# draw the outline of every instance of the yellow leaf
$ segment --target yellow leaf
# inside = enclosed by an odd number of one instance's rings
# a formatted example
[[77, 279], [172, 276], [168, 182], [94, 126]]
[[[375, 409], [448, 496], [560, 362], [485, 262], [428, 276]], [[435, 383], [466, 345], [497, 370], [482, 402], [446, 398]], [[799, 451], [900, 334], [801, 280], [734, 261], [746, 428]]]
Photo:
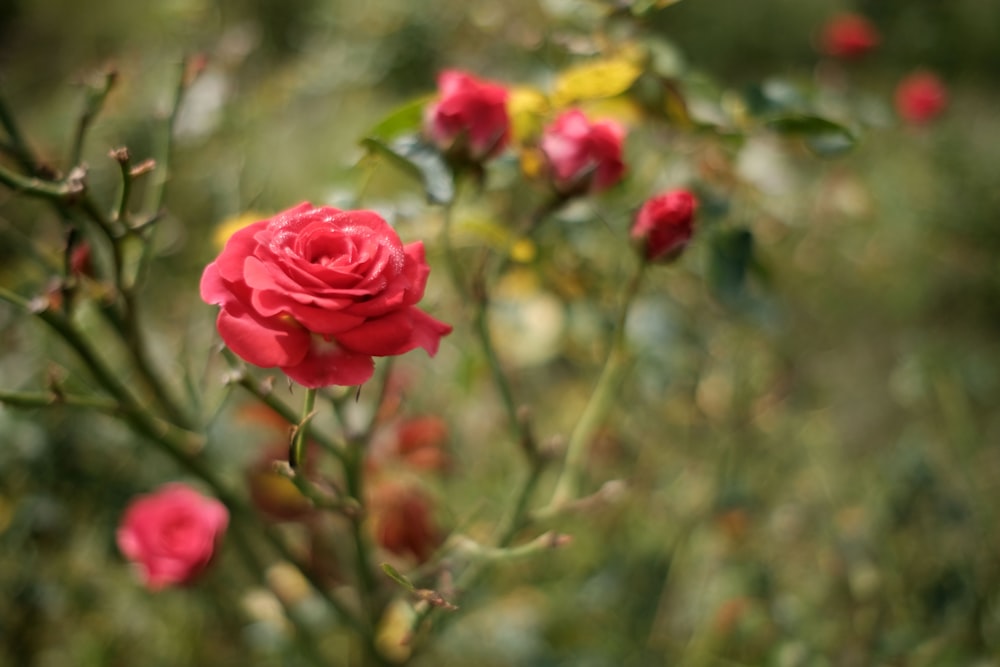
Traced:
[[255, 212], [250, 211], [242, 214], [225, 219], [217, 226], [213, 238], [213, 242], [217, 248], [222, 248], [231, 236], [237, 231], [253, 223], [263, 219], [265, 217]]
[[563, 72], [556, 81], [553, 97], [555, 106], [562, 107], [581, 101], [611, 97], [625, 93], [642, 73], [642, 69], [633, 59], [622, 57], [594, 61], [573, 67]]
[[517, 87], [510, 90], [507, 107], [511, 120], [512, 130], [514, 138], [518, 143], [523, 143], [528, 139], [540, 133], [550, 108], [548, 100], [542, 92], [528, 87]]

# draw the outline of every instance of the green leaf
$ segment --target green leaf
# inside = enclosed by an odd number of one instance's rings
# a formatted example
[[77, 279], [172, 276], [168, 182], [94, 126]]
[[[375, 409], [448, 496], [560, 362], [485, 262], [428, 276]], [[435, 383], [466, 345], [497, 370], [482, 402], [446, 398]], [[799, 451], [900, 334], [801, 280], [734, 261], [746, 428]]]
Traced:
[[857, 140], [853, 133], [847, 128], [842, 125], [821, 117], [810, 115], [790, 115], [769, 120], [766, 124], [767, 127], [783, 135], [800, 137], [811, 151], [820, 157], [834, 157], [847, 152], [855, 146]]
[[389, 142], [373, 137], [364, 138], [361, 143], [372, 153], [386, 157], [395, 165], [421, 182], [429, 201], [436, 204], [448, 204], [453, 200], [455, 193], [454, 174], [439, 151], [416, 136], [406, 135]]
[[710, 242], [708, 277], [708, 283], [712, 292], [720, 301], [729, 305], [737, 305], [745, 299], [747, 276], [754, 262], [754, 241], [752, 233], [749, 229], [739, 227], [722, 231], [714, 235]]
[[405, 134], [416, 134], [422, 126], [424, 110], [429, 102], [433, 100], [433, 96], [424, 96], [401, 105], [392, 111], [368, 131], [365, 136], [387, 141], [395, 139]]
[[409, 592], [413, 593], [417, 591], [416, 587], [403, 575], [396, 570], [390, 563], [382, 563], [381, 568], [386, 575]]

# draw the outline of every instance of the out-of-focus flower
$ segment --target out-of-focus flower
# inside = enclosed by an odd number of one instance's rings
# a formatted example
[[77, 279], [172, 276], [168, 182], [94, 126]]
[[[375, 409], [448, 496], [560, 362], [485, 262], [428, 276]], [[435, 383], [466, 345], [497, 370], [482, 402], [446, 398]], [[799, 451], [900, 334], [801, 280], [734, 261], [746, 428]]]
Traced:
[[895, 104], [897, 112], [902, 119], [913, 124], [925, 124], [938, 117], [944, 110], [948, 103], [948, 92], [942, 81], [933, 73], [926, 71], [917, 71], [904, 78], [897, 86], [895, 94]]
[[228, 524], [228, 512], [224, 505], [216, 499], [205, 496], [184, 484], [172, 483], [163, 486], [154, 493], [137, 497], [127, 508], [117, 532], [117, 542], [120, 550], [127, 558], [140, 566], [146, 586], [155, 590], [171, 585], [190, 583], [209, 565]]
[[[310, 516], [315, 511], [312, 502], [303, 496], [293, 481], [275, 469], [276, 462], [286, 460], [288, 453], [288, 442], [279, 442], [274, 446], [266, 448], [261, 455], [247, 470], [247, 483], [251, 499], [255, 507], [268, 518], [279, 521], [295, 521]], [[310, 456], [305, 457], [307, 469], [305, 473], [309, 473], [318, 452], [312, 451]]]
[[311, 388], [333, 385], [358, 385], [368, 380], [373, 372], [373, 356], [397, 356], [420, 346], [434, 356], [441, 338], [451, 332], [450, 326], [431, 317], [415, 306], [423, 295], [429, 271], [421, 241], [404, 246], [393, 228], [375, 212], [362, 210], [346, 211], [303, 204], [243, 228], [232, 235], [217, 259], [205, 268], [200, 287], [202, 299], [222, 307], [216, 325], [226, 345], [245, 361], [263, 367], [280, 367], [292, 380]]
[[74, 246], [70, 253], [69, 262], [70, 270], [75, 274], [79, 276], [94, 277], [94, 271], [91, 247], [88, 242], [84, 241]]
[[858, 58], [868, 53], [877, 47], [880, 41], [880, 35], [872, 22], [863, 15], [851, 13], [842, 13], [829, 20], [823, 28], [821, 36], [821, 48], [824, 53], [837, 58], [852, 59]]
[[441, 533], [432, 516], [433, 505], [430, 498], [417, 486], [396, 480], [380, 479], [371, 484], [369, 503], [371, 527], [376, 541], [380, 546], [398, 556], [414, 558], [418, 563], [426, 562], [441, 542]]
[[649, 262], [668, 262], [677, 258], [688, 244], [693, 234], [697, 200], [691, 192], [685, 189], [676, 189], [659, 194], [647, 200], [638, 211], [634, 224], [631, 230], [631, 236], [642, 256]]
[[406, 463], [414, 468], [431, 471], [444, 471], [450, 466], [450, 458], [447, 451], [447, 443], [449, 435], [448, 425], [441, 417], [430, 415], [406, 419], [397, 426], [397, 453]]
[[437, 100], [427, 106], [424, 116], [424, 131], [427, 137], [444, 153], [454, 160], [460, 162], [480, 163], [499, 154], [507, 145], [510, 133], [510, 121], [507, 108], [508, 90], [501, 85], [477, 78], [468, 73], [457, 70], [446, 70], [438, 76], [439, 95]]
[[566, 196], [596, 192], [609, 188], [620, 181], [625, 171], [625, 166], [622, 155], [625, 129], [614, 120], [589, 121], [581, 110], [571, 109], [558, 116], [555, 121], [544, 130], [540, 146], [547, 163], [551, 180], [556, 190]]

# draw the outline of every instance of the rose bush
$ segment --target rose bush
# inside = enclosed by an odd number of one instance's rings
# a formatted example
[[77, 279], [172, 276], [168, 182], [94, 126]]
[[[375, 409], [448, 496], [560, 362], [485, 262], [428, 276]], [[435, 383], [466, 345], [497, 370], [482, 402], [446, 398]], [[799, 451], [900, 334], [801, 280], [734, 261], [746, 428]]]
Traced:
[[208, 566], [228, 525], [229, 514], [225, 506], [217, 500], [203, 495], [184, 484], [171, 483], [148, 495], [137, 497], [127, 508], [117, 532], [117, 542], [120, 550], [127, 558], [140, 566], [146, 586], [155, 590], [171, 585], [189, 583]]
[[248, 362], [262, 367], [279, 367], [293, 380], [309, 388], [333, 385], [358, 385], [372, 377], [374, 356], [398, 355], [419, 347], [434, 356], [441, 340], [452, 328], [419, 310], [415, 304], [422, 298], [429, 272], [421, 241], [403, 245], [394, 229], [373, 211], [347, 211], [303, 204], [243, 228], [231, 236], [217, 259], [206, 267], [201, 280], [201, 296], [206, 302], [221, 306], [216, 328], [229, 349]]
[[679, 256], [691, 239], [694, 229], [694, 217], [697, 207], [697, 200], [689, 190], [678, 189], [665, 192], [648, 199], [638, 211], [631, 233], [632, 239], [636, 242], [643, 257], [649, 262], [668, 262]]
[[552, 183], [557, 191], [567, 196], [602, 191], [620, 182], [625, 170], [622, 154], [625, 129], [614, 120], [589, 121], [581, 110], [571, 109], [558, 116], [555, 121], [544, 130], [541, 141], [541, 150], [545, 157]]
[[506, 147], [510, 134], [510, 122], [507, 107], [508, 91], [501, 85], [480, 79], [460, 70], [446, 70], [438, 76], [439, 99], [426, 107], [424, 119], [424, 131], [428, 138], [444, 153], [456, 160], [476, 163], [495, 156]]

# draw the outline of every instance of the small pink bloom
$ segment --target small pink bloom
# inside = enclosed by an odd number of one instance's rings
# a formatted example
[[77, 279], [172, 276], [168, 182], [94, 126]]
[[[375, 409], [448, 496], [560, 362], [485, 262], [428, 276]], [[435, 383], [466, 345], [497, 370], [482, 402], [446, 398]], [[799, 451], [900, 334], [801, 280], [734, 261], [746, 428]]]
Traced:
[[146, 585], [156, 591], [169, 585], [190, 583], [208, 566], [227, 527], [229, 515], [224, 505], [216, 499], [204, 496], [187, 486], [179, 483], [163, 485], [154, 493], [137, 497], [127, 508], [117, 532], [117, 542], [120, 550], [126, 557], [140, 566]]
[[861, 57], [876, 48], [880, 41], [880, 35], [872, 22], [864, 16], [851, 13], [843, 13], [834, 17], [824, 26], [821, 36], [821, 49], [825, 54], [838, 58], [851, 59]]
[[552, 124], [545, 128], [541, 141], [541, 148], [549, 167], [550, 176], [556, 190], [565, 195], [592, 193], [607, 189], [620, 181], [625, 171], [622, 155], [625, 130], [620, 124], [612, 120], [604, 120], [591, 123], [580, 110], [573, 109], [560, 114]]
[[456, 160], [477, 163], [496, 156], [506, 147], [510, 134], [510, 121], [506, 105], [509, 92], [503, 86], [489, 81], [478, 79], [465, 72], [447, 69], [438, 76], [439, 98], [426, 108], [424, 116], [424, 130], [426, 135], [440, 150]]
[[635, 222], [631, 230], [631, 238], [636, 242], [641, 253], [646, 260], [652, 262], [668, 262], [678, 257], [690, 241], [694, 230], [694, 217], [697, 207], [697, 200], [689, 190], [677, 189], [654, 196], [646, 201], [637, 214]]
[[924, 124], [932, 120], [941, 114], [947, 106], [948, 100], [947, 90], [941, 80], [932, 73], [924, 71], [918, 71], [904, 78], [896, 88], [895, 101], [897, 112], [905, 121], [915, 124]]
[[206, 267], [199, 287], [203, 301], [221, 306], [216, 326], [227, 347], [247, 362], [263, 367], [279, 367], [293, 380], [310, 389], [331, 385], [360, 385], [373, 374], [373, 357], [398, 355], [419, 347], [434, 356], [441, 340], [452, 328], [415, 307], [422, 297], [430, 270], [421, 241], [403, 245], [394, 229], [376, 213], [362, 210], [346, 211], [304, 203], [267, 219], [252, 223], [232, 235], [217, 259]]

